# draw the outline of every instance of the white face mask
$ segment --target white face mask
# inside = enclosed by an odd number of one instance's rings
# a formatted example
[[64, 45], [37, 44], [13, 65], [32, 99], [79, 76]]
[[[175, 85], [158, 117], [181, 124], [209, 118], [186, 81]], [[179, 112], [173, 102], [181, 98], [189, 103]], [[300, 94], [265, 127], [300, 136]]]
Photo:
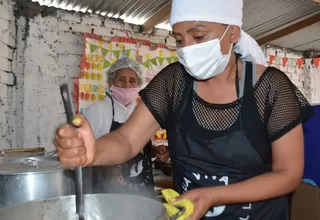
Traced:
[[232, 44], [228, 54], [223, 55], [221, 51], [220, 42], [223, 38], [227, 32], [230, 26], [229, 25], [220, 40], [216, 39], [202, 43], [189, 46], [177, 49], [177, 53], [179, 58], [179, 61], [185, 68], [190, 75], [199, 80], [206, 80], [216, 76], [222, 73], [226, 68], [229, 62], [231, 56]]

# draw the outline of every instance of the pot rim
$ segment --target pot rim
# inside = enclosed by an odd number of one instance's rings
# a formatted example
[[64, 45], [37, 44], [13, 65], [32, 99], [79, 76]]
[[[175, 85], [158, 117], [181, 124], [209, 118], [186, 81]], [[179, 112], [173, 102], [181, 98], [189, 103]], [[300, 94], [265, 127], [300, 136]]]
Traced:
[[54, 157], [50, 156], [50, 158], [42, 157], [35, 157], [21, 158], [13, 160], [0, 160], [0, 176], [4, 176], [25, 175], [42, 174], [60, 172], [69, 172], [73, 170], [65, 168], [61, 165], [61, 164], [58, 159], [58, 157]]
[[[155, 220], [159, 220], [166, 219], [167, 214], [168, 214], [165, 208], [162, 203], [154, 199], [146, 197], [136, 195], [126, 194], [114, 194], [110, 193], [110, 194], [101, 193], [99, 194], [85, 194], [84, 197], [85, 201], [89, 199], [91, 198], [89, 197], [113, 197], [117, 198], [125, 196], [127, 198], [141, 199], [146, 201], [146, 205], [148, 202], [152, 202], [159, 205], [159, 210], [161, 207], [161, 211], [162, 210], [160, 215], [155, 217]], [[0, 214], [4, 211], [9, 210], [18, 209], [29, 204], [33, 205], [34, 204], [44, 204], [52, 202], [59, 200], [63, 201], [66, 200], [75, 200], [75, 195], [70, 195], [66, 196], [60, 196], [51, 198], [29, 201], [21, 204], [9, 206], [8, 207], [0, 208]]]

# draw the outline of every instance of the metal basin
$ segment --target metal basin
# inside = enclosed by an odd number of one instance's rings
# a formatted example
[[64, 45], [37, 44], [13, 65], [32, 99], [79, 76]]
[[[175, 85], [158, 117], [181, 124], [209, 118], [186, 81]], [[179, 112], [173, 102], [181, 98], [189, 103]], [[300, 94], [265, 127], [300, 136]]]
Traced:
[[[166, 212], [163, 206], [160, 202], [148, 198], [131, 195], [115, 194], [91, 194], [84, 196], [85, 208], [85, 214], [86, 220], [166, 220]], [[22, 205], [5, 208], [0, 209], [1, 220], [70, 220], [78, 219], [75, 213], [75, 196], [65, 196], [51, 199], [28, 202]]]

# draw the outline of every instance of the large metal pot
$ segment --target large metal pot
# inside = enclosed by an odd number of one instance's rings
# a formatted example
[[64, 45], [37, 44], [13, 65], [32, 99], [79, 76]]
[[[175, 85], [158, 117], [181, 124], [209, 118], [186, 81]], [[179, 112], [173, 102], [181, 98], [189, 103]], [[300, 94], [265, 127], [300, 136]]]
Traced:
[[[27, 158], [23, 158], [7, 161], [0, 161], [0, 208], [24, 203], [28, 201], [32, 201], [41, 199], [52, 198], [60, 196], [74, 195], [75, 192], [74, 175], [73, 171], [63, 168], [59, 162], [57, 157], [50, 157], [38, 156], [40, 157]], [[92, 181], [91, 168], [84, 169], [84, 193], [92, 193]]]
[[37, 160], [56, 160], [58, 161], [59, 159], [57, 155], [57, 151], [55, 150], [50, 151], [46, 151], [45, 148], [25, 148], [21, 149], [15, 149], [1, 150], [0, 153], [0, 163], [3, 163], [11, 161], [21, 161], [26, 158], [31, 158]]
[[[93, 194], [91, 195], [85, 195], [84, 200], [85, 214], [86, 220], [109, 220], [107, 219], [118, 220], [166, 220], [166, 212], [161, 203], [157, 201], [143, 197], [131, 195], [113, 194]], [[75, 200], [74, 196], [67, 196], [63, 197], [46, 200], [29, 202], [22, 205], [0, 209], [1, 220], [70, 220], [78, 219], [75, 213]]]
[[54, 151], [48, 152], [44, 149], [46, 148], [37, 147], [39, 148], [27, 148], [9, 149], [4, 149], [0, 151], [0, 160], [9, 160], [13, 159], [30, 157], [43, 155], [55, 153]]

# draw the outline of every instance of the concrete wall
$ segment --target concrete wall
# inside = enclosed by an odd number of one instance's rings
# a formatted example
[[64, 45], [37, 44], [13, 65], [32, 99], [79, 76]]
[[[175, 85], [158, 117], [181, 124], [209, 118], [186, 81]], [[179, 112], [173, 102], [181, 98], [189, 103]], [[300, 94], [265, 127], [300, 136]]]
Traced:
[[[296, 59], [302, 58], [303, 57], [303, 53], [294, 52], [290, 51], [287, 51], [281, 48], [273, 47], [266, 47], [265, 50], [265, 54], [268, 56], [275, 56], [278, 58], [273, 62], [272, 66], [277, 68], [281, 70], [287, 74], [287, 75], [291, 80], [303, 93], [310, 102], [311, 98], [311, 94], [310, 81], [309, 73], [306, 68], [301, 68], [300, 70], [297, 66]], [[283, 67], [281, 59], [282, 57], [286, 57], [289, 58], [287, 65]]]
[[0, 0], [0, 148], [7, 146], [11, 147], [14, 143], [15, 137], [15, 120], [14, 118], [16, 113], [14, 108], [15, 104], [15, 98], [14, 94], [16, 89], [14, 85], [16, 69], [13, 61], [15, 56], [16, 42], [16, 32], [15, 19], [13, 11], [14, 7], [14, 2], [9, 0]]
[[[126, 32], [133, 33], [137, 28], [116, 20], [112, 20], [94, 15], [82, 15], [58, 10], [38, 8], [33, 6], [20, 7], [14, 18], [13, 10], [14, 6], [10, 0], [0, 0], [0, 43], [1, 50], [0, 59], [0, 148], [44, 147], [50, 150], [54, 148], [52, 144], [55, 129], [66, 121], [63, 107], [60, 96], [59, 85], [64, 82], [72, 84], [73, 78], [78, 76], [80, 70], [79, 66], [83, 48], [82, 33], [87, 32], [93, 32], [102, 36], [108, 40], [113, 36], [125, 36]], [[284, 70], [298, 87], [305, 93], [308, 99], [312, 99], [312, 85], [309, 74], [291, 66]], [[168, 31], [158, 31], [152, 36], [148, 36], [137, 34], [131, 37], [148, 39], [154, 42], [164, 42], [168, 35]], [[282, 53], [277, 48], [266, 48], [266, 54]], [[16, 84], [13, 86], [5, 84], [10, 84], [10, 78], [13, 74], [17, 77]], [[173, 45], [174, 41], [170, 37], [166, 42]], [[286, 57], [300, 55], [285, 53]]]
[[[83, 15], [57, 10], [42, 11], [39, 9], [32, 8], [33, 13], [25, 12], [16, 13], [17, 19], [16, 23], [17, 27], [17, 54], [16, 70], [17, 82], [15, 95], [17, 104], [15, 105], [17, 113], [15, 119], [17, 125], [15, 129], [16, 134], [13, 134], [16, 140], [15, 144], [3, 146], [7, 148], [14, 147], [22, 148], [25, 147], [34, 147], [41, 146], [49, 149], [53, 149], [52, 141], [55, 130], [58, 126], [66, 122], [66, 118], [59, 90], [59, 86], [63, 83], [69, 83], [73, 89], [73, 79], [79, 75], [80, 71], [80, 63], [83, 50], [83, 33], [93, 32], [99, 35], [102, 35], [104, 39], [110, 40], [112, 36], [126, 36], [126, 32], [132, 33], [135, 27], [122, 23], [121, 21], [108, 19], [94, 15]], [[151, 37], [138, 34], [131, 37], [144, 39], [148, 39], [155, 43], [159, 42], [164, 43], [165, 39], [168, 35], [168, 31], [159, 31]]]
[[[320, 67], [316, 68], [314, 66], [311, 58], [306, 57], [306, 53], [300, 53], [273, 46], [264, 47], [264, 51], [267, 56], [276, 56], [277, 58], [271, 65], [281, 70], [286, 73], [291, 80], [297, 87], [306, 97], [310, 103], [315, 104], [320, 104]], [[300, 58], [305, 58], [305, 64], [299, 70], [298, 66], [297, 61]], [[281, 58], [285, 57], [289, 58], [287, 65], [283, 67], [281, 59]]]

